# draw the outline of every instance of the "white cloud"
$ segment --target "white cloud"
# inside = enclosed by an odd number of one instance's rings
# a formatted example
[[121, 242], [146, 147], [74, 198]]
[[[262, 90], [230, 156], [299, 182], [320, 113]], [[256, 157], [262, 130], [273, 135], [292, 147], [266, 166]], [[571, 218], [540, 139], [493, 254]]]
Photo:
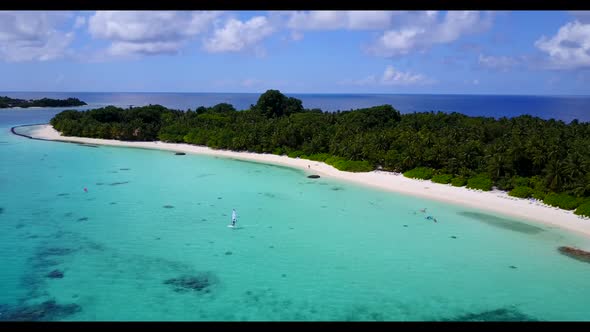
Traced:
[[289, 13], [287, 26], [292, 29], [297, 30], [334, 30], [338, 29], [359, 30], [367, 30], [384, 29], [390, 26], [392, 18], [396, 12], [388, 11], [301, 11]]
[[518, 64], [517, 60], [514, 58], [506, 56], [486, 56], [480, 53], [478, 61], [480, 66], [492, 69], [503, 71], [507, 71], [511, 68]]
[[584, 24], [577, 20], [568, 23], [560, 28], [555, 36], [551, 38], [543, 36], [535, 42], [535, 46], [549, 55], [550, 66], [557, 69], [569, 69], [590, 67], [590, 24]]
[[158, 41], [156, 42], [145, 42], [141, 43], [125, 42], [114, 42], [109, 49], [109, 53], [113, 55], [120, 55], [122, 56], [134, 54], [150, 55], [161, 54], [176, 54], [181, 47], [181, 42], [170, 42]]
[[212, 53], [223, 52], [237, 52], [252, 47], [256, 49], [257, 54], [264, 54], [264, 51], [256, 47], [259, 42], [273, 33], [275, 29], [269, 22], [267, 18], [263, 16], [256, 16], [245, 22], [232, 18], [226, 21], [224, 26], [215, 30], [212, 36], [204, 42], [204, 46], [207, 51]]
[[385, 70], [382, 77], [381, 82], [383, 84], [390, 85], [406, 85], [419, 84], [432, 83], [432, 80], [427, 79], [426, 77], [421, 74], [415, 74], [408, 72], [403, 72], [397, 71], [392, 65], [388, 65]]
[[77, 16], [75, 20], [74, 29], [77, 29], [83, 27], [86, 23], [86, 18], [83, 16]]
[[263, 82], [262, 81], [255, 79], [246, 79], [241, 82], [242, 87], [243, 86], [246, 87], [252, 87], [256, 85], [258, 85]]
[[459, 39], [462, 35], [484, 31], [490, 27], [494, 16], [490, 13], [483, 13], [472, 11], [449, 11], [440, 21], [438, 12], [429, 11], [408, 14], [400, 28], [385, 31], [375, 42], [372, 46], [368, 47], [368, 52], [381, 56], [391, 56], [409, 53], [416, 50], [424, 50], [435, 44], [449, 43]]
[[571, 14], [579, 21], [583, 23], [590, 23], [590, 11], [570, 11], [570, 15]]
[[345, 80], [339, 83], [345, 85], [358, 85], [362, 86], [371, 85], [422, 85], [435, 83], [435, 80], [428, 78], [421, 74], [417, 74], [409, 72], [402, 72], [397, 70], [389, 64], [380, 78], [374, 75], [370, 75], [365, 78], [357, 80]]
[[176, 53], [181, 48], [192, 38], [207, 31], [212, 22], [222, 13], [218, 12], [188, 12], [166, 11], [98, 11], [88, 21], [88, 31], [95, 38], [111, 40], [112, 44], [109, 49], [110, 54], [115, 55]]
[[59, 25], [66, 21], [70, 14], [59, 12], [9, 12], [5, 11], [0, 13], [0, 60], [11, 62], [32, 61], [46, 61], [56, 59], [63, 57], [75, 35], [71, 32], [67, 32], [57, 29]]
[[474, 79], [472, 82], [473, 85], [479, 85], [479, 80], [478, 79]]
[[298, 41], [303, 39], [304, 38], [303, 34], [295, 31], [293, 31], [291, 35], [291, 39], [295, 41]]

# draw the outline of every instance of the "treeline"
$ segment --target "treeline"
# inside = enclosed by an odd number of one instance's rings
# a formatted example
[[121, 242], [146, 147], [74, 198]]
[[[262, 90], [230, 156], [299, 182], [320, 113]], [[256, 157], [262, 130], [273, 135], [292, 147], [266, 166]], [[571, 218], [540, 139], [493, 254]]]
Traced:
[[23, 107], [21, 108], [36, 107], [65, 107], [80, 106], [87, 105], [88, 104], [76, 98], [60, 99], [56, 99], [44, 98], [36, 100], [13, 99], [6, 96], [0, 96], [0, 108]]
[[259, 100], [247, 110], [239, 111], [227, 103], [185, 111], [173, 110], [157, 105], [124, 109], [111, 106], [83, 112], [69, 110], [60, 113], [51, 120], [51, 124], [65, 135], [125, 140], [180, 142], [208, 146], [212, 148], [278, 154], [327, 162], [339, 169], [349, 171], [367, 171], [379, 169], [404, 173], [408, 177], [428, 179], [438, 182], [484, 190], [496, 187], [518, 197], [533, 197], [566, 209], [577, 209], [575, 213], [590, 214], [590, 124], [575, 120], [568, 124], [562, 121], [546, 120], [526, 115], [513, 118], [470, 117], [457, 113], [433, 112], [402, 114], [389, 105], [347, 111], [323, 112], [318, 109], [304, 109], [300, 100], [288, 97], [275, 90], [270, 90], [260, 96]]

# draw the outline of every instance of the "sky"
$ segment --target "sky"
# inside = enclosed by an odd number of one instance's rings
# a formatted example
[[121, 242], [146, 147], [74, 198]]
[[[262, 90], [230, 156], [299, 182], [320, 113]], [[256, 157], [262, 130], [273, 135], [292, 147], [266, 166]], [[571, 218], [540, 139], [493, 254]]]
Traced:
[[590, 95], [590, 11], [260, 11], [47, 11], [0, 11], [0, 91], [131, 92], [260, 92], [276, 88], [286, 93], [351, 93]]

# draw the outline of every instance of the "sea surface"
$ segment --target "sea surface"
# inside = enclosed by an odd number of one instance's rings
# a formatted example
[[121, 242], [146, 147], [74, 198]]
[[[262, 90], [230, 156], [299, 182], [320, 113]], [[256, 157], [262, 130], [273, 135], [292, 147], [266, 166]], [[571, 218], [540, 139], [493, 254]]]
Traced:
[[[381, 191], [326, 178], [309, 179], [304, 171], [258, 163], [195, 155], [178, 156], [166, 151], [84, 145], [28, 139], [11, 134], [11, 126], [46, 122], [60, 109], [0, 109], [0, 320], [117, 321], [397, 321], [497, 320], [590, 321], [590, 264], [559, 254], [557, 247], [567, 245], [590, 250], [590, 241], [573, 233], [535, 223], [455, 205]], [[237, 229], [228, 228], [234, 207], [238, 214]], [[425, 218], [429, 215], [437, 217], [437, 224]]]
[[[470, 116], [505, 117], [512, 117], [524, 114], [530, 114], [541, 118], [562, 120], [568, 123], [575, 119], [585, 122], [590, 121], [590, 96], [528, 96], [506, 95], [455, 95], [401, 94], [290, 94], [286, 95], [301, 99], [305, 108], [319, 108], [325, 111], [347, 110], [389, 104], [404, 113], [437, 111], [448, 112], [459, 112]], [[13, 98], [33, 99], [44, 98], [61, 98], [76, 97], [96, 107], [114, 105], [126, 107], [130, 105], [139, 106], [151, 104], [160, 104], [167, 107], [184, 110], [189, 108], [193, 110], [200, 106], [209, 107], [222, 102], [229, 103], [239, 110], [247, 109], [258, 100], [260, 93], [95, 93], [73, 92], [68, 93], [40, 92], [0, 92], [0, 96], [6, 95]]]

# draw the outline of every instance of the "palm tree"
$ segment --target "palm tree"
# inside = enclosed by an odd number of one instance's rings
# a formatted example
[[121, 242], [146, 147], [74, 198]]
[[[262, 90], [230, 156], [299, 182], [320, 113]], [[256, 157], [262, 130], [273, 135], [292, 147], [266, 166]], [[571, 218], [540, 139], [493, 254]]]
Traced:
[[548, 187], [552, 190], [557, 192], [561, 190], [562, 187], [567, 176], [566, 165], [563, 161], [557, 158], [551, 158], [547, 164], [545, 171], [546, 173], [546, 182]]

